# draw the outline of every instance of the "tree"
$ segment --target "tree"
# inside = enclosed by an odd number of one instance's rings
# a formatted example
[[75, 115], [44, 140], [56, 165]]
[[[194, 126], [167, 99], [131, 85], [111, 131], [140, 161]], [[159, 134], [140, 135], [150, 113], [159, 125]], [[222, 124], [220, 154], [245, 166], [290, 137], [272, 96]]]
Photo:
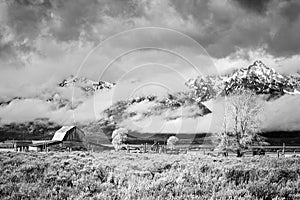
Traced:
[[128, 130], [124, 128], [119, 128], [115, 130], [114, 130], [112, 134], [112, 143], [116, 151], [120, 150], [122, 145], [127, 139]]
[[241, 89], [229, 95], [228, 95], [225, 108], [224, 122], [223, 126], [223, 130], [219, 137], [220, 137], [220, 142], [218, 148], [225, 149], [229, 148], [231, 149], [235, 149], [237, 153], [237, 156], [241, 156], [241, 150], [246, 148], [250, 145], [256, 145], [265, 144], [262, 140], [258, 133], [260, 132], [261, 116], [261, 112], [263, 108], [263, 101], [254, 93], [251, 91]]
[[174, 149], [176, 144], [177, 144], [179, 140], [176, 136], [172, 136], [168, 138], [167, 142], [167, 146], [172, 149]]

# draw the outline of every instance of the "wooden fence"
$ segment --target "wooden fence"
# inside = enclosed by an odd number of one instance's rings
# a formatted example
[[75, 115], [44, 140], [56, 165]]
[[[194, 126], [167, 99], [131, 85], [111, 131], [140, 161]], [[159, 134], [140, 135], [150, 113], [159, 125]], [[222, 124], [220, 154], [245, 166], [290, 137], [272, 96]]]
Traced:
[[[127, 152], [138, 153], [158, 153], [177, 154], [191, 152], [202, 152], [205, 154], [211, 155], [213, 154], [217, 156], [222, 155], [227, 156], [229, 151], [230, 152], [235, 153], [235, 150], [215, 151], [214, 152], [215, 146], [209, 145], [178, 145], [173, 149], [169, 148], [168, 149], [166, 145], [154, 144], [150, 144], [144, 143], [146, 144], [138, 145], [127, 145], [124, 150], [127, 150]], [[299, 152], [300, 154], [300, 146], [285, 146], [285, 144], [281, 145], [283, 146], [252, 146], [248, 147], [248, 149], [242, 151], [243, 154], [250, 153], [253, 155], [263, 155], [266, 153], [276, 153], [279, 155], [277, 156], [283, 155], [288, 152], [295, 152], [293, 153]]]

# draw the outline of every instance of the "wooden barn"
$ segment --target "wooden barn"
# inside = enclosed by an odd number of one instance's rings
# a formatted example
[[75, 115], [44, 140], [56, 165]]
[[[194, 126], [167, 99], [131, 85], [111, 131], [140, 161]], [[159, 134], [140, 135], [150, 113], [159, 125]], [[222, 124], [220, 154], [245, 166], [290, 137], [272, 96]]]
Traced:
[[63, 127], [56, 131], [51, 141], [46, 141], [38, 143], [32, 144], [31, 147], [32, 150], [40, 151], [57, 150], [70, 150], [68, 151], [75, 150], [87, 150], [87, 141], [84, 132], [77, 127], [75, 126], [63, 126]]

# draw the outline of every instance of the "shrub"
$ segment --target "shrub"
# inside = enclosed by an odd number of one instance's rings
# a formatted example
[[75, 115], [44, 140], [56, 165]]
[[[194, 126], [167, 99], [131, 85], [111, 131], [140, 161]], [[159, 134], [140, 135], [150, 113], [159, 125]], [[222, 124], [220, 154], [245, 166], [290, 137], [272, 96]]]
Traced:
[[121, 146], [127, 139], [128, 130], [124, 128], [121, 128], [114, 130], [112, 134], [112, 143], [115, 149], [116, 150], [118, 151], [121, 147]]
[[172, 136], [168, 138], [167, 142], [167, 146], [172, 149], [174, 149], [176, 144], [177, 144], [179, 140], [176, 136]]
[[243, 200], [262, 199], [300, 199], [300, 179], [298, 178], [300, 173], [299, 158], [288, 158], [282, 159], [262, 157], [240, 159], [234, 158], [213, 158], [205, 156], [195, 155], [191, 156], [156, 154], [127, 154], [123, 152], [86, 154], [85, 158], [81, 157], [81, 153], [73, 153], [37, 154], [5, 153], [0, 153], [3, 162], [0, 163], [0, 199], [113, 199], [117, 200], [124, 199], [235, 199]]

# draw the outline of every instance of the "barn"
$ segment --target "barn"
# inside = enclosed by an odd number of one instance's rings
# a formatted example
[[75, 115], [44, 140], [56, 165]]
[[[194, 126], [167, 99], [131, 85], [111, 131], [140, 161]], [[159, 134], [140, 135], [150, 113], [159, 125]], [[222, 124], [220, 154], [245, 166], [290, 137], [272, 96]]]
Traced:
[[87, 150], [87, 142], [86, 137], [83, 131], [77, 127], [75, 126], [64, 126], [62, 127], [56, 131], [51, 141], [45, 141], [32, 144], [31, 147], [32, 150], [40, 151], [51, 150]]

